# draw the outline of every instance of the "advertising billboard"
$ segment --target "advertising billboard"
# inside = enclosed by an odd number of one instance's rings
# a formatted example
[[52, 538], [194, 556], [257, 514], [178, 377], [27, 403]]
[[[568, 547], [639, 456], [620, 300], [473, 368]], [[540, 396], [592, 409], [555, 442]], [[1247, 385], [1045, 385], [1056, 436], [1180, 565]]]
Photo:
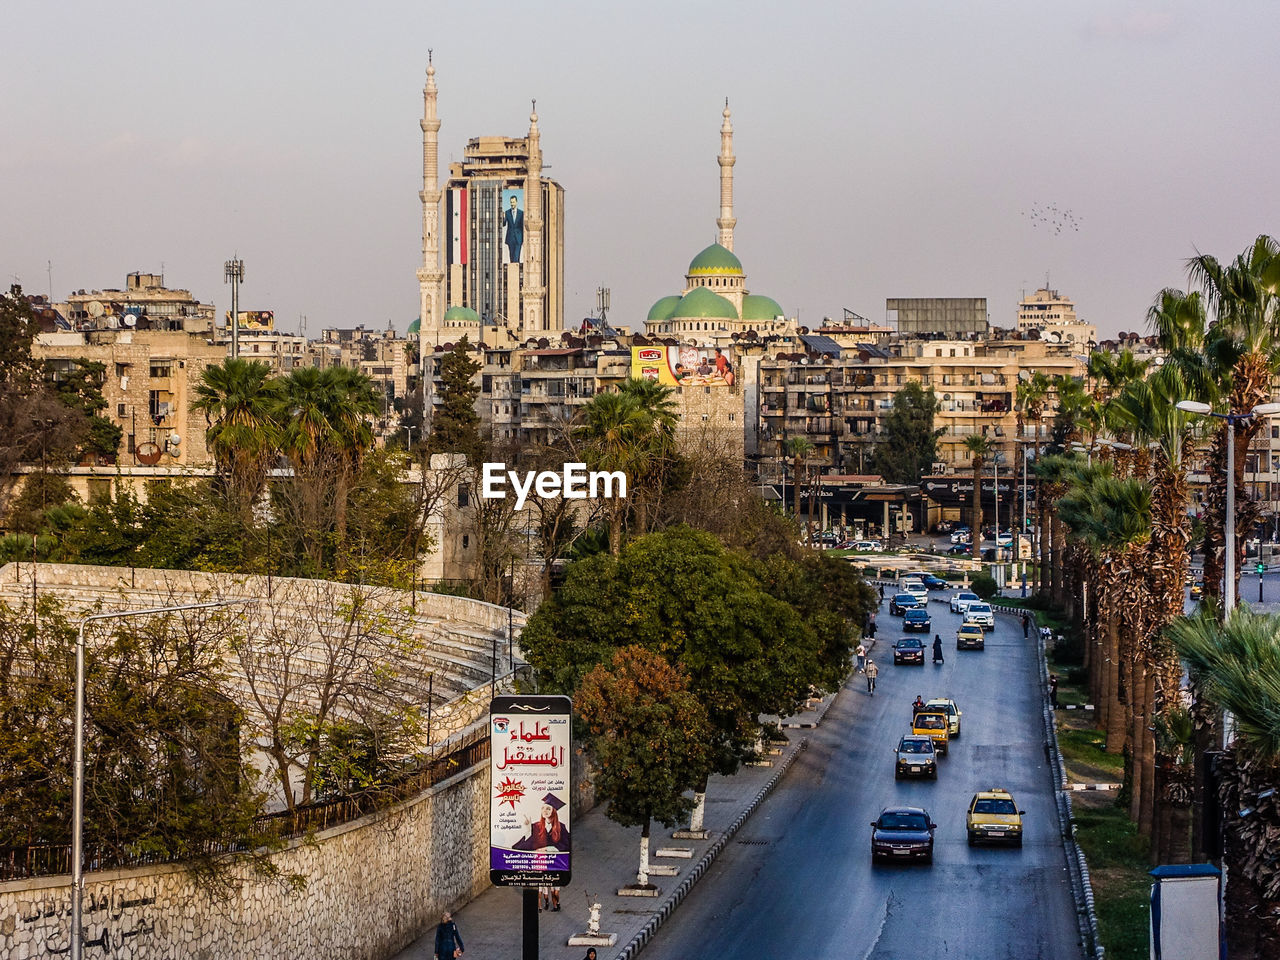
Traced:
[[[240, 330], [261, 331], [272, 331], [274, 327], [274, 311], [238, 311], [238, 326]], [[230, 310], [224, 314], [228, 327], [230, 323]]]
[[631, 378], [656, 380], [666, 386], [732, 386], [736, 375], [729, 348], [688, 346], [632, 346]]
[[509, 188], [502, 189], [499, 214], [502, 230], [503, 264], [520, 263], [524, 237], [524, 219], [525, 201], [523, 188]]
[[450, 201], [449, 206], [450, 226], [449, 263], [464, 265], [468, 263], [468, 191], [464, 188], [455, 188], [450, 190]]
[[564, 886], [571, 878], [570, 813], [571, 701], [565, 696], [509, 696], [494, 697], [490, 711], [491, 780], [490, 837], [490, 875], [493, 885], [518, 886]]

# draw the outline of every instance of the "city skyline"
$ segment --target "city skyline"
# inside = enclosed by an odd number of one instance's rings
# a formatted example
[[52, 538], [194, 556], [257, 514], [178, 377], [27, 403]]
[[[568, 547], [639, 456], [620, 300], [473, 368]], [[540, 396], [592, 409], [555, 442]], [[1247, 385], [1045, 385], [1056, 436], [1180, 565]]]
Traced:
[[593, 310], [597, 285], [612, 288], [611, 321], [639, 330], [648, 308], [716, 235], [720, 111], [727, 95], [734, 120], [736, 241], [750, 290], [766, 291], [810, 328], [848, 308], [880, 322], [886, 297], [986, 296], [993, 324], [1014, 328], [1018, 299], [1046, 283], [1069, 297], [1102, 337], [1143, 328], [1145, 310], [1162, 286], [1185, 284], [1184, 260], [1199, 251], [1232, 258], [1260, 232], [1276, 233], [1280, 201], [1265, 187], [1280, 111], [1268, 93], [1278, 72], [1268, 48], [1280, 11], [1257, 3], [1229, 3], [1208, 21], [1189, 4], [1077, 4], [1068, 9], [986, 2], [928, 13], [801, 4], [783, 24], [764, 3], [725, 9], [664, 3], [612, 12], [572, 1], [546, 9], [498, 4], [484, 18], [502, 27], [482, 36], [466, 13], [395, 4], [357, 16], [335, 3], [179, 11], [145, 0], [103, 10], [85, 3], [70, 24], [42, 5], [19, 0], [11, 14], [15, 36], [50, 41], [22, 43], [0, 66], [9, 98], [0, 108], [8, 136], [0, 154], [5, 230], [0, 252], [6, 280], [62, 300], [72, 289], [119, 287], [129, 271], [164, 272], [168, 283], [228, 309], [221, 265], [235, 254], [247, 263], [240, 308], [274, 310], [281, 329], [386, 325], [403, 333], [418, 312], [415, 270], [420, 261], [421, 93], [429, 47], [438, 73], [442, 178], [473, 136], [523, 136], [536, 97], [547, 173], [566, 188], [566, 325]]

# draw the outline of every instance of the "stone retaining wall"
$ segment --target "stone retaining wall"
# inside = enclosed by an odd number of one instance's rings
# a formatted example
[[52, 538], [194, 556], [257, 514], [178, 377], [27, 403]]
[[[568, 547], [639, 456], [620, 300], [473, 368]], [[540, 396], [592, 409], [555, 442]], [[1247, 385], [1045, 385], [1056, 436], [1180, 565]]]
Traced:
[[[168, 866], [86, 874], [84, 913], [85, 956], [140, 960], [255, 960], [266, 957], [295, 957], [310, 960], [385, 960], [434, 927], [442, 911], [466, 903], [489, 885], [488, 833], [475, 827], [488, 822], [490, 773], [487, 760], [401, 806], [294, 843], [270, 859], [282, 876], [274, 880], [262, 876], [246, 863], [231, 867], [237, 884], [213, 898], [180, 867]], [[0, 960], [23, 960], [67, 952], [70, 928], [70, 877], [64, 876], [0, 883]], [[303, 889], [295, 890], [284, 880], [293, 874], [305, 878]]]

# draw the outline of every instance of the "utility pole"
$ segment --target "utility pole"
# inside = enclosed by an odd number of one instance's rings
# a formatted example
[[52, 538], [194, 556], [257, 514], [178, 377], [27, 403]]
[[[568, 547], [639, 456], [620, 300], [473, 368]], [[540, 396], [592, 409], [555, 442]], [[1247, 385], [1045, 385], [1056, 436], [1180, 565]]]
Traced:
[[237, 359], [239, 355], [238, 330], [239, 285], [244, 280], [244, 264], [242, 260], [237, 258], [224, 262], [224, 282], [231, 282], [231, 315], [232, 351], [231, 356]]

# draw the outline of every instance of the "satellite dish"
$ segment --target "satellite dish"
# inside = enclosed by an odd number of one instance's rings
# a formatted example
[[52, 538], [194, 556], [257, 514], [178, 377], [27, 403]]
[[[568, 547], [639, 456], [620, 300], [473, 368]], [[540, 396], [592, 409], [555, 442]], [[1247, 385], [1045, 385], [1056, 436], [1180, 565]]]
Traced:
[[101, 302], [96, 300], [91, 300], [87, 305], [87, 311], [90, 317], [97, 318], [103, 315], [104, 312], [104, 308]]
[[146, 465], [154, 465], [158, 463], [161, 457], [162, 453], [161, 449], [158, 444], [149, 441], [137, 445], [135, 449], [135, 456], [138, 461]]
[[135, 327], [137, 323], [137, 316], [134, 314], [126, 314], [122, 319], [123, 324], [128, 327]]
[[169, 442], [171, 446], [179, 446], [181, 442], [181, 436], [176, 432], [172, 432], [169, 437]]

